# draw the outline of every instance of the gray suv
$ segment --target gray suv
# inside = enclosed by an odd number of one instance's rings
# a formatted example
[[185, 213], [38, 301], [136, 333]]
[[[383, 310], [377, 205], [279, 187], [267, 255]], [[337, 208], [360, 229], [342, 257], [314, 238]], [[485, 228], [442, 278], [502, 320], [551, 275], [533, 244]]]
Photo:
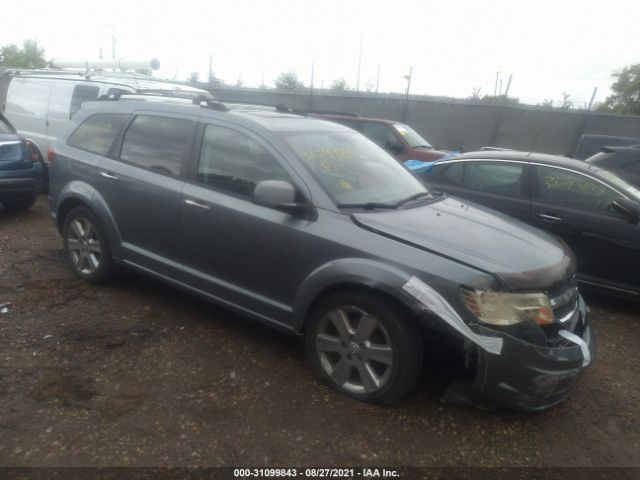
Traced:
[[465, 394], [471, 402], [492, 403], [519, 409], [543, 409], [559, 403], [594, 357], [594, 337], [586, 306], [574, 284], [574, 258], [562, 243], [534, 228], [474, 204], [431, 192], [385, 151], [354, 130], [332, 122], [255, 107], [173, 99], [124, 98], [86, 103], [50, 151], [50, 213], [62, 237], [72, 268], [78, 276], [95, 283], [109, 279], [117, 267], [126, 266], [212, 300], [265, 324], [304, 337], [309, 360], [317, 375], [330, 386], [356, 399], [387, 404], [398, 400], [416, 384], [430, 339], [446, 337], [465, 363]]

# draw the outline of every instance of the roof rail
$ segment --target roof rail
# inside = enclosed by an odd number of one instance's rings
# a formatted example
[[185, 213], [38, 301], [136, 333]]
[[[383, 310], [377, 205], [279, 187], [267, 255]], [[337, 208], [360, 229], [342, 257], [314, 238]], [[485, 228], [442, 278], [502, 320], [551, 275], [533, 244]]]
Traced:
[[360, 115], [355, 113], [347, 112], [330, 111], [322, 110], [306, 110], [307, 115], [308, 114], [331, 115], [337, 115], [353, 117], [360, 117]]
[[514, 149], [508, 148], [497, 147], [491, 146], [484, 146], [480, 148], [480, 151], [511, 151]]
[[192, 103], [199, 106], [209, 108], [214, 110], [223, 111], [225, 112], [229, 110], [225, 105], [218, 101], [212, 98], [209, 98], [204, 95], [198, 95], [193, 98]]
[[225, 103], [230, 104], [242, 105], [253, 106], [257, 106], [261, 107], [272, 108], [281, 113], [292, 113], [304, 115], [305, 113], [301, 111], [294, 110], [293, 108], [289, 107], [282, 103], [275, 105], [267, 103], [235, 100], [225, 100]]

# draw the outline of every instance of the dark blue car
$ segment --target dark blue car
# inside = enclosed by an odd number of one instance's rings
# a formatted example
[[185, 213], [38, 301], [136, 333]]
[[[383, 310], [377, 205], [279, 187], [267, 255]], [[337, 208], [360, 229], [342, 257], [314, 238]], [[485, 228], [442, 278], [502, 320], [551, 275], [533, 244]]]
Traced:
[[37, 194], [45, 190], [47, 186], [47, 176], [46, 167], [39, 152], [33, 143], [19, 136], [13, 127], [4, 116], [0, 113], [0, 202], [5, 210], [14, 211], [29, 209], [35, 201]]

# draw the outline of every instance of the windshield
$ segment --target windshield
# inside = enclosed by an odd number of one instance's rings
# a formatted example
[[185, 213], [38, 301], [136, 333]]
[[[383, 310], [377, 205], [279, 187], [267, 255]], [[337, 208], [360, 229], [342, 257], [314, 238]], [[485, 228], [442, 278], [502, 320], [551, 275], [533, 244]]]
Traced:
[[412, 148], [416, 148], [420, 147], [424, 148], [433, 149], [429, 142], [422, 137], [409, 126], [404, 124], [397, 123], [392, 125], [396, 130], [407, 142]]
[[357, 132], [314, 132], [312, 133], [291, 133], [283, 135], [288, 144], [338, 206], [376, 203], [395, 204], [415, 195], [426, 197], [429, 193], [425, 186], [383, 149]]

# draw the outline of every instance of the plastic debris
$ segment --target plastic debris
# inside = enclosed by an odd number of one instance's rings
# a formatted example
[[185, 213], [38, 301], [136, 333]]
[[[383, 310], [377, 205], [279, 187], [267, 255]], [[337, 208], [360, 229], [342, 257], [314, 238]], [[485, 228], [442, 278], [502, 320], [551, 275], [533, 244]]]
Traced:
[[11, 307], [13, 305], [9, 302], [3, 302], [5, 303], [0, 303], [0, 313], [3, 314], [7, 314], [9, 311], [9, 307]]

